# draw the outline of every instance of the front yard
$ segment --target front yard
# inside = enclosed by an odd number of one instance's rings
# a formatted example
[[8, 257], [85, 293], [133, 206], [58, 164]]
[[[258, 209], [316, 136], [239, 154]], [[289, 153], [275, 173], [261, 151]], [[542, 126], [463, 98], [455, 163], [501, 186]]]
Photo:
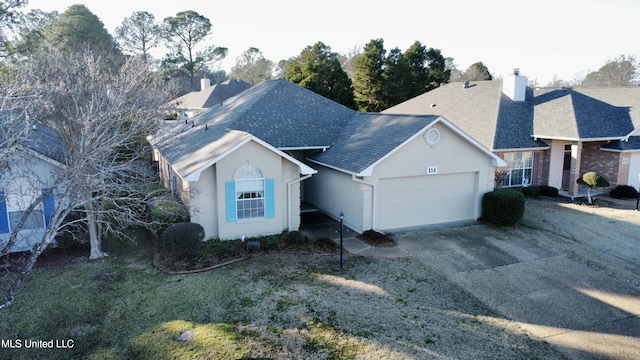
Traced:
[[[445, 358], [466, 359], [563, 358], [547, 344], [531, 340], [506, 320], [502, 320], [476, 299], [420, 262], [408, 258], [391, 260], [348, 256], [341, 272], [337, 256], [324, 256], [283, 254], [259, 256], [208, 272], [186, 275], [166, 275], [152, 267], [150, 242], [141, 241], [138, 245], [120, 245], [111, 248], [111, 256], [97, 261], [80, 260], [67, 265], [39, 268], [29, 277], [12, 307], [0, 313], [1, 359], [178, 359], [182, 358], [225, 359], [269, 358], [288, 359], [390, 359]], [[28, 347], [32, 340], [54, 345], [53, 349]], [[178, 341], [181, 334], [187, 341]]]

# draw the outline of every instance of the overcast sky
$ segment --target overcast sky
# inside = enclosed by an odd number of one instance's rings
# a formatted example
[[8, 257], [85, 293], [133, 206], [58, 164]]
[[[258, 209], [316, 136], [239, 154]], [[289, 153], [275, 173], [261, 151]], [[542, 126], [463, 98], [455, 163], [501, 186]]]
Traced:
[[578, 74], [598, 70], [609, 59], [622, 55], [634, 55], [640, 59], [640, 42], [638, 38], [638, 24], [640, 20], [640, 0], [443, 0], [433, 1], [401, 0], [389, 1], [367, 0], [325, 0], [316, 2], [287, 0], [202, 1], [198, 0], [29, 0], [29, 8], [63, 12], [71, 5], [82, 3], [100, 19], [111, 34], [118, 25], [135, 11], [146, 11], [154, 15], [158, 22], [181, 11], [193, 10], [210, 19], [213, 29], [210, 41], [213, 45], [229, 48], [229, 54], [221, 67], [228, 72], [240, 55], [250, 47], [257, 47], [266, 58], [276, 62], [298, 55], [307, 46], [320, 41], [331, 47], [334, 52], [347, 53], [356, 46], [361, 47], [373, 39], [382, 38], [387, 51], [397, 47], [404, 51], [415, 41], [420, 41], [423, 45], [441, 50], [443, 56], [453, 58], [456, 65], [463, 71], [475, 62], [482, 61], [496, 78], [504, 76], [516, 68], [530, 80], [536, 79], [539, 85], [545, 85], [555, 76], [570, 81]]

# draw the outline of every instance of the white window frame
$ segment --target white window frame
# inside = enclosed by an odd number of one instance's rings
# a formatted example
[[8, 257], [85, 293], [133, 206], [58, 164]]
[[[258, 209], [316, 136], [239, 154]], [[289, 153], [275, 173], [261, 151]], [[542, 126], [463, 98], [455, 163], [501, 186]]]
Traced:
[[235, 177], [236, 207], [237, 219], [242, 220], [260, 218], [266, 218], [265, 188], [265, 179], [261, 169], [251, 165], [247, 165], [238, 170]]
[[526, 151], [524, 152], [515, 152], [503, 153], [503, 159], [509, 164], [504, 169], [505, 175], [502, 183], [502, 187], [520, 187], [530, 185], [532, 180], [533, 173], [534, 155], [534, 151]]

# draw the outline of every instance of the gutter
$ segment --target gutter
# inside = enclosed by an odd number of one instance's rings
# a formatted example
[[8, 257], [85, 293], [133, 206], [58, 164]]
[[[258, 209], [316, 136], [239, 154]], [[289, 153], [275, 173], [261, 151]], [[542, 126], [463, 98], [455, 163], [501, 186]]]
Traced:
[[308, 174], [303, 176], [287, 182], [287, 227], [288, 231], [292, 231], [291, 220], [291, 207], [292, 195], [291, 191], [293, 183], [294, 184], [299, 183], [311, 177], [312, 175], [313, 174]]

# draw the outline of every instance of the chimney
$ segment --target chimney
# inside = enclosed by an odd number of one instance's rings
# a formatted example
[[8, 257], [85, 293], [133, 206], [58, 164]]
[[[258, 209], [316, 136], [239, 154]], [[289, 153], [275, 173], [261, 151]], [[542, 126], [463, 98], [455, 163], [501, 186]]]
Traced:
[[519, 75], [519, 69], [515, 68], [513, 72], [514, 73], [507, 76], [503, 79], [502, 92], [514, 101], [519, 102], [525, 101], [527, 82], [527, 77]]
[[211, 86], [211, 84], [210, 79], [204, 78], [203, 77], [200, 81], [201, 87], [201, 91], [202, 91]]

